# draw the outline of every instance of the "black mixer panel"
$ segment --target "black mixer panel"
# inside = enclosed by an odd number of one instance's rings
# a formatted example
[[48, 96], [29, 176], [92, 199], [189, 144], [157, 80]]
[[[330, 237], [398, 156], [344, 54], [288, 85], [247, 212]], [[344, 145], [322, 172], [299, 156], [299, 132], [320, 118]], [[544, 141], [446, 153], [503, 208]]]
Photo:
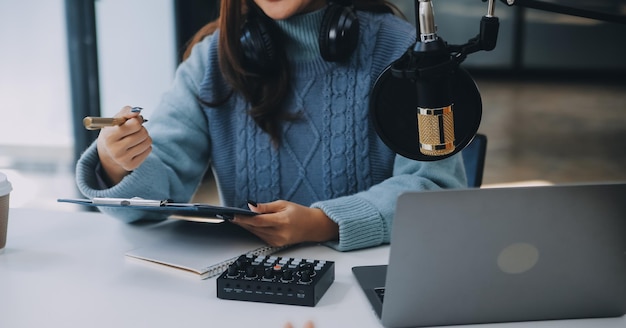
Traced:
[[217, 298], [224, 299], [296, 305], [309, 306], [315, 306], [334, 281], [334, 262], [329, 261], [267, 256], [242, 255], [217, 278]]

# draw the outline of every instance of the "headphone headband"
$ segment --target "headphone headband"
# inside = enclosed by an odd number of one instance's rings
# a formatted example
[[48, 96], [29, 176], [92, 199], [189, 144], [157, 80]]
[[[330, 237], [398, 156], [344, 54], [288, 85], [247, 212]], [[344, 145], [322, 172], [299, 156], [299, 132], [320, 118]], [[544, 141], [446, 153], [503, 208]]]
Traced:
[[[252, 71], [261, 73], [273, 70], [277, 65], [278, 58], [284, 51], [282, 46], [281, 33], [275, 22], [270, 18], [251, 0], [247, 0], [248, 7], [248, 14], [240, 38], [241, 45], [244, 57], [244, 64]], [[359, 37], [359, 23], [356, 13], [352, 10], [352, 0], [330, 0], [324, 15], [318, 37], [318, 42], [321, 56], [327, 61], [334, 62], [347, 61], [356, 48]]]

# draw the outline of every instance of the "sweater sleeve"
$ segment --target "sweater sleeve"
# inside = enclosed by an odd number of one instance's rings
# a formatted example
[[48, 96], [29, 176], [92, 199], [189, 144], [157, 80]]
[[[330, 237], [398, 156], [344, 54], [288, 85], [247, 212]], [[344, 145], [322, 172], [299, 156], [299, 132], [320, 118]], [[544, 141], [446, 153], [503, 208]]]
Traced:
[[[143, 114], [150, 119], [146, 126], [153, 141], [152, 152], [138, 168], [129, 174], [119, 184], [102, 190], [95, 173], [99, 160], [95, 142], [84, 151], [76, 164], [76, 181], [80, 192], [88, 198], [99, 197], [141, 197], [147, 199], [169, 199], [186, 203], [192, 196], [208, 166], [209, 156], [209, 144], [206, 118], [197, 99], [198, 88], [210, 59], [208, 49], [213, 38], [209, 37], [194, 47], [189, 58], [179, 65], [172, 85], [169, 91], [165, 92], [155, 111], [145, 110]], [[152, 213], [144, 212], [139, 210], [101, 207], [102, 211], [129, 223], [141, 219], [164, 219]]]
[[327, 245], [341, 251], [345, 251], [374, 246], [390, 242], [391, 229], [398, 196], [404, 192], [432, 190], [448, 188], [466, 188], [467, 184], [461, 153], [442, 160], [430, 162], [419, 162], [397, 155], [394, 164], [393, 176], [365, 191], [352, 195], [315, 203], [310, 206], [322, 209], [328, 217], [339, 225], [339, 242], [328, 242]]

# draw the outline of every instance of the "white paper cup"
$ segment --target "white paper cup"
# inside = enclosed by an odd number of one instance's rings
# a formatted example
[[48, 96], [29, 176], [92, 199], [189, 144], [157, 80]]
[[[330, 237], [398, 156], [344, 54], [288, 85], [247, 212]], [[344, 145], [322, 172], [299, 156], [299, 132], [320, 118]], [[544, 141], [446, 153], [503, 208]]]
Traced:
[[9, 206], [9, 198], [12, 187], [5, 174], [0, 172], [0, 254], [4, 248], [6, 244], [7, 234], [8, 218]]

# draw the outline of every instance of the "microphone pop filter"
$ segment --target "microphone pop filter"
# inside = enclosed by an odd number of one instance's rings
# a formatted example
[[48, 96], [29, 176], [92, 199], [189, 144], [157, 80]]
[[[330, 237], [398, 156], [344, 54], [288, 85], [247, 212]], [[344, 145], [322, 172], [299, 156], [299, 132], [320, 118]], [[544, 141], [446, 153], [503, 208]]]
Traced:
[[373, 88], [370, 103], [370, 115], [377, 133], [383, 142], [392, 150], [401, 156], [420, 161], [432, 161], [444, 159], [457, 153], [467, 146], [476, 134], [480, 124], [482, 113], [482, 101], [476, 84], [467, 71], [459, 67], [451, 74], [451, 91], [453, 106], [454, 134], [455, 138], [454, 142], [455, 150], [449, 153], [440, 155], [424, 155], [420, 150], [418, 139], [417, 113], [418, 101], [420, 96], [417, 92], [415, 81], [407, 78], [399, 78], [392, 75], [390, 64], [378, 78]]

